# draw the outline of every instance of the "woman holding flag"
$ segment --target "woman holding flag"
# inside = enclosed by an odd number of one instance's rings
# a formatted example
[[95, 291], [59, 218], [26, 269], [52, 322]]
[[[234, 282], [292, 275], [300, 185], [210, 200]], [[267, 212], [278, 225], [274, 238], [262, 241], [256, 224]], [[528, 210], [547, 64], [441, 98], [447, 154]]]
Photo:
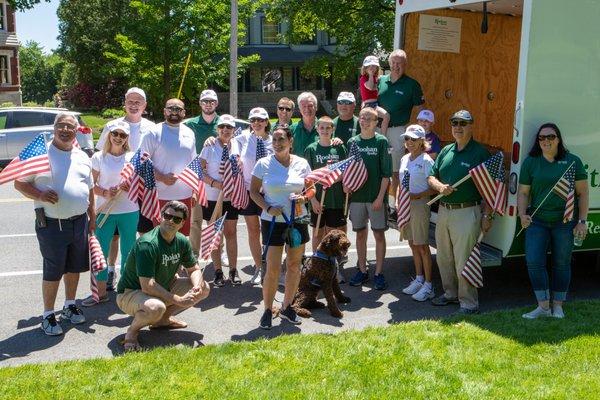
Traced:
[[[108, 137], [101, 151], [94, 154], [92, 158], [92, 173], [94, 181], [94, 192], [98, 211], [97, 224], [95, 232], [105, 257], [108, 257], [110, 244], [116, 227], [119, 232], [121, 256], [121, 270], [123, 270], [128, 255], [136, 240], [136, 233], [139, 216], [139, 207], [137, 201], [131, 201], [128, 197], [129, 183], [122, 179], [121, 172], [133, 156], [128, 143], [130, 129], [128, 123], [121, 120], [115, 120], [107, 125]], [[82, 301], [83, 306], [90, 307], [109, 300], [106, 291], [108, 275], [108, 269], [103, 269], [97, 276], [99, 302], [90, 296]]]
[[[242, 284], [237, 271], [237, 223], [239, 210], [232, 206], [230, 197], [225, 199], [223, 181], [225, 165], [229, 160], [233, 144], [232, 140], [235, 127], [235, 120], [231, 115], [222, 114], [217, 121], [217, 138], [214, 144], [203, 148], [200, 155], [201, 165], [204, 172], [203, 179], [206, 184], [206, 194], [209, 206], [203, 208], [203, 219], [211, 223], [223, 213], [227, 212], [223, 230], [226, 243], [226, 251], [229, 262], [229, 276], [231, 284], [235, 286]], [[220, 248], [212, 251], [211, 256], [215, 269], [214, 286], [221, 287], [225, 285], [224, 275], [222, 270], [221, 253]], [[218, 210], [213, 217], [216, 208]]]
[[[234, 143], [232, 153], [239, 155], [242, 166], [245, 187], [249, 193], [250, 186], [253, 168], [258, 160], [268, 155], [273, 153], [272, 139], [269, 133], [270, 129], [269, 115], [264, 108], [256, 107], [251, 110], [248, 118], [250, 122], [250, 129], [244, 131], [233, 139]], [[252, 284], [257, 285], [261, 283], [262, 277], [262, 262], [260, 241], [258, 240], [260, 233], [260, 223], [259, 218], [263, 210], [250, 198], [247, 208], [239, 210], [239, 214], [244, 216], [247, 228], [249, 245], [253, 260], [255, 269], [254, 274], [251, 280]]]
[[[525, 252], [528, 272], [539, 307], [528, 313], [523, 314], [523, 318], [530, 319], [552, 316], [556, 318], [565, 318], [562, 305], [566, 298], [571, 275], [571, 255], [574, 243], [580, 246], [587, 233], [586, 219], [589, 205], [587, 175], [581, 159], [566, 150], [559, 127], [552, 123], [545, 123], [538, 130], [534, 144], [527, 158], [523, 162], [519, 179], [518, 208], [521, 225], [526, 230], [525, 243]], [[546, 266], [546, 254], [550, 247], [552, 254], [552, 279], [550, 283]]]
[[277, 289], [284, 244], [286, 245], [287, 271], [285, 277], [285, 291], [280, 316], [294, 324], [300, 324], [301, 320], [290, 306], [297, 291], [300, 278], [300, 265], [305, 246], [309, 239], [307, 224], [297, 221], [307, 217], [307, 211], [304, 204], [314, 196], [314, 185], [305, 179], [310, 172], [310, 167], [304, 158], [291, 154], [293, 139], [289, 127], [279, 126], [273, 132], [272, 140], [274, 153], [257, 161], [252, 174], [250, 193], [252, 200], [262, 209], [261, 218], [261, 227], [263, 243], [267, 250], [267, 269], [263, 284], [263, 298], [265, 310], [260, 322], [260, 327], [264, 329], [272, 329], [272, 306]]

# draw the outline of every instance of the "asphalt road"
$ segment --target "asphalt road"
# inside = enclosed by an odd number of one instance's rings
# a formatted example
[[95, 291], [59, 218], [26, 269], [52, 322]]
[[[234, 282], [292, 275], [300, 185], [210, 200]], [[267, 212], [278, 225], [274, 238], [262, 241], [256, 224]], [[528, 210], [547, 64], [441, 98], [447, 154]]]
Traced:
[[[456, 311], [458, 306], [436, 307], [428, 303], [418, 303], [400, 292], [409, 282], [414, 271], [407, 242], [399, 242], [397, 231], [388, 231], [386, 235], [388, 248], [384, 272], [390, 288], [384, 291], [373, 290], [371, 281], [361, 288], [343, 285], [342, 290], [352, 299], [352, 303], [341, 306], [345, 316], [341, 319], [331, 317], [326, 310], [316, 310], [314, 317], [297, 326], [275, 319], [273, 329], [268, 332], [257, 327], [262, 312], [260, 287], [252, 286], [247, 282], [251, 273], [250, 258], [245, 227], [240, 221], [238, 238], [240, 275], [245, 283], [239, 287], [227, 286], [213, 289], [208, 299], [180, 315], [189, 325], [187, 329], [169, 332], [141, 331], [140, 340], [147, 347], [170, 345], [200, 346], [223, 342], [275, 337], [284, 334], [311, 333], [333, 333], [345, 330], [385, 325], [395, 322], [445, 317]], [[120, 341], [131, 319], [119, 311], [114, 302], [115, 294], [111, 294], [111, 302], [84, 310], [87, 322], [76, 327], [68, 323], [61, 324], [66, 334], [58, 337], [47, 337], [39, 328], [42, 309], [41, 292], [41, 276], [42, 262], [34, 230], [33, 202], [25, 199], [9, 185], [0, 186], [0, 287], [3, 311], [0, 320], [0, 367], [19, 364], [99, 357], [110, 357], [121, 353]], [[523, 263], [519, 261], [506, 266], [485, 269], [485, 287], [480, 290], [481, 312], [534, 304], [534, 300]], [[600, 298], [599, 277], [592, 265], [581, 263], [574, 268], [570, 299]], [[89, 274], [82, 274], [77, 296], [80, 300], [89, 294]], [[356, 264], [356, 254], [353, 246], [349, 253], [349, 262], [346, 266], [346, 276], [350, 277]], [[437, 294], [442, 293], [439, 276], [435, 270], [434, 286]], [[64, 293], [61, 285], [55, 309], [62, 308]], [[374, 258], [374, 241], [370, 235], [368, 258]], [[209, 267], [205, 278], [212, 280], [213, 272]], [[283, 296], [280, 291], [275, 299], [281, 301]]]

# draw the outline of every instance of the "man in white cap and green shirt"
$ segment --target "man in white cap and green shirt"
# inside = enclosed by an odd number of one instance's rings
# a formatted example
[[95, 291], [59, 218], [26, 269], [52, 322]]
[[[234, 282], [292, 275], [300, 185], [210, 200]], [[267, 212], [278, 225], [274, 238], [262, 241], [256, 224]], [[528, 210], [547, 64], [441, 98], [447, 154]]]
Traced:
[[339, 138], [345, 143], [353, 136], [360, 134], [361, 130], [360, 125], [358, 121], [358, 117], [354, 115], [356, 104], [355, 96], [350, 92], [343, 91], [339, 93], [337, 100], [337, 105], [338, 116], [333, 120], [334, 128], [334, 137]]
[[473, 139], [472, 125], [474, 120], [467, 110], [459, 110], [450, 119], [452, 132], [455, 142], [446, 146], [441, 150], [432, 167], [428, 179], [429, 186], [437, 192], [444, 195], [440, 201], [435, 234], [437, 249], [436, 259], [441, 276], [444, 293], [432, 300], [433, 305], [443, 306], [453, 303], [460, 303], [460, 313], [465, 314], [477, 313], [479, 309], [477, 288], [471, 286], [461, 273], [481, 231], [486, 232], [490, 229], [492, 222], [491, 208], [485, 203], [471, 178], [454, 189], [452, 185], [468, 174], [469, 170], [489, 159], [490, 154], [484, 146]]

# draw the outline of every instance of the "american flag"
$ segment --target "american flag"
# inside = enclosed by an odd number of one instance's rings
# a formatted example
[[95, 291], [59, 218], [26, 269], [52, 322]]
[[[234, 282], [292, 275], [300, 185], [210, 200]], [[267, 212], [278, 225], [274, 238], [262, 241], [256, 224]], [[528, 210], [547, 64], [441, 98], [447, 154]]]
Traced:
[[265, 144], [263, 139], [257, 136], [256, 137], [256, 161], [267, 156], [267, 152]]
[[130, 188], [128, 196], [130, 200], [135, 202], [142, 196], [144, 191], [143, 182], [141, 177], [144, 163], [149, 158], [149, 154], [140, 150], [137, 150], [130, 162], [125, 165], [121, 172], [121, 177], [125, 180], [129, 181], [130, 185]]
[[324, 166], [324, 167], [314, 170], [306, 176], [305, 180], [309, 180], [320, 184], [325, 188], [329, 187], [339, 180], [343, 173], [349, 166], [354, 160], [354, 159], [350, 157], [344, 160]]
[[565, 200], [565, 208], [563, 218], [564, 223], [568, 222], [572, 220], [574, 215], [575, 182], [575, 168], [573, 162], [568, 168], [563, 175], [554, 186], [552, 190], [553, 192], [564, 200]]
[[352, 142], [349, 152], [349, 157], [352, 161], [344, 172], [342, 179], [343, 184], [351, 191], [354, 192], [361, 188], [368, 178], [368, 173], [356, 142]]
[[249, 203], [249, 197], [245, 185], [242, 170], [241, 172], [239, 161], [239, 156], [235, 155], [231, 155], [225, 165], [223, 177], [223, 198], [229, 198], [232, 206], [238, 209], [245, 209]]
[[498, 152], [484, 162], [473, 168], [469, 172], [478, 190], [484, 199], [498, 214], [503, 215], [506, 198], [506, 187], [504, 183], [504, 175], [503, 152]]
[[222, 236], [223, 227], [227, 212], [224, 215], [211, 224], [202, 229], [201, 238], [201, 257], [204, 261], [209, 258], [212, 251], [218, 249], [221, 242]]
[[194, 191], [194, 196], [199, 204], [205, 207], [207, 206], [207, 198], [205, 190], [205, 185], [203, 181], [203, 175], [200, 160], [200, 156], [198, 156], [193, 160], [188, 165], [177, 177], [184, 183], [190, 187]]
[[[219, 175], [223, 176], [225, 171], [225, 167], [226, 163], [229, 158], [229, 150], [227, 145], [224, 145], [223, 148], [222, 155], [219, 168]], [[214, 145], [217, 146], [217, 144]]]
[[160, 206], [157, 191], [153, 165], [151, 159], [147, 159], [142, 165], [141, 175], [139, 175], [143, 183], [143, 190], [140, 213], [147, 218], [158, 223], [160, 220]]
[[406, 170], [400, 185], [400, 190], [399, 192], [396, 206], [398, 218], [397, 217], [398, 228], [401, 229], [410, 221], [410, 189], [409, 191], [410, 174], [408, 170]]
[[97, 281], [96, 277], [97, 273], [107, 268], [107, 264], [104, 256], [99, 242], [95, 235], [90, 235], [88, 239], [89, 250], [90, 268], [90, 276], [91, 282], [90, 282], [92, 297], [96, 302], [99, 302], [99, 297]]
[[236, 127], [233, 134], [233, 137], [235, 137], [241, 134], [243, 131], [242, 127]]
[[483, 276], [481, 260], [480, 244], [479, 240], [475, 245], [466, 262], [461, 274], [473, 287], [478, 288], [483, 287]]
[[0, 184], [27, 177], [33, 175], [52, 171], [51, 170], [46, 143], [44, 139], [44, 134], [40, 134], [22, 150], [17, 157], [12, 160], [0, 173]]

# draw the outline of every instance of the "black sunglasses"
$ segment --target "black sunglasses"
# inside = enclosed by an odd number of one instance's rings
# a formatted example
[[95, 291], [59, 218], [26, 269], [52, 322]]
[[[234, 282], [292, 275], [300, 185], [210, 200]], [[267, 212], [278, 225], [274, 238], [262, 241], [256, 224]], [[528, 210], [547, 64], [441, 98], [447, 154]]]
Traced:
[[162, 216], [164, 220], [174, 221], [172, 222], [179, 225], [183, 220], [183, 218], [178, 216], [173, 215], [165, 212], [163, 212]]
[[123, 132], [112, 131], [111, 134], [112, 136], [116, 138], [119, 137], [122, 139], [126, 139], [129, 135]]
[[235, 128], [229, 125], [221, 124], [223, 125], [218, 125], [217, 128], [222, 129], [233, 129]]
[[557, 138], [557, 135], [555, 134], [550, 134], [548, 135], [538, 135], [538, 141], [542, 141], [546, 140], [553, 141]]
[[184, 109], [184, 108], [179, 107], [175, 106], [171, 106], [169, 107], [165, 107], [165, 109], [173, 113], [179, 113], [185, 110]]
[[266, 119], [256, 118], [252, 118], [248, 121], [251, 123], [259, 122], [263, 122], [267, 120]]
[[202, 105], [203, 104], [212, 105], [212, 104], [216, 104], [217, 101], [215, 100], [201, 100]]
[[416, 138], [405, 136], [404, 139], [406, 141], [413, 141], [413, 142], [418, 140], [420, 139]]
[[292, 108], [280, 106], [278, 106], [278, 110], [281, 111], [291, 112], [292, 110]]
[[349, 100], [341, 100], [337, 102], [338, 104], [343, 105], [348, 105], [353, 104], [353, 102]]
[[460, 125], [461, 126], [463, 127], [469, 125], [469, 122], [462, 120], [452, 120], [451, 123], [451, 125], [455, 127]]

